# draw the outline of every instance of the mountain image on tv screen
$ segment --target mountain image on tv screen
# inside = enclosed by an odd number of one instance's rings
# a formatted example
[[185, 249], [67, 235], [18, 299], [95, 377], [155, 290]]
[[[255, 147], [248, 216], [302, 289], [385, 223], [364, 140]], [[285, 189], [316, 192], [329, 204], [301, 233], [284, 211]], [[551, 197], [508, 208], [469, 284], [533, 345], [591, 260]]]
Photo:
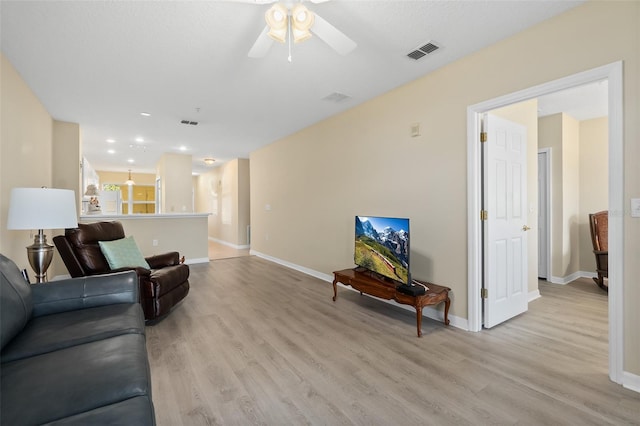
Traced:
[[355, 264], [396, 281], [409, 284], [409, 218], [397, 218], [375, 217], [355, 216], [355, 243], [354, 260]]

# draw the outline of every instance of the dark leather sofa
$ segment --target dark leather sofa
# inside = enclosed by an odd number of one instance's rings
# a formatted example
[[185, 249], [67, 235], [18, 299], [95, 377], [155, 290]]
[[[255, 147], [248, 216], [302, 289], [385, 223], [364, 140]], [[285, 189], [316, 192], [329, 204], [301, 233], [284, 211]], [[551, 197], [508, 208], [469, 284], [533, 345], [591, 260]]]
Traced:
[[138, 281], [135, 272], [129, 272], [29, 285], [15, 264], [0, 253], [0, 425], [155, 425], [155, 419], [151, 393], [150, 371], [145, 342], [145, 325], [142, 309], [138, 302]]
[[187, 296], [190, 287], [188, 279], [190, 271], [188, 265], [180, 263], [178, 251], [145, 258], [149, 264], [150, 269], [140, 267], [132, 268], [111, 269], [99, 246], [98, 241], [112, 241], [121, 239], [125, 237], [124, 229], [121, 223], [116, 221], [85, 224], [78, 224], [78, 228], [66, 229], [64, 235], [54, 237], [54, 242], [71, 276], [78, 277], [109, 273], [125, 270], [135, 270], [139, 278], [140, 292], [140, 302], [143, 308], [146, 320], [150, 321], [159, 319], [168, 314], [172, 307]]

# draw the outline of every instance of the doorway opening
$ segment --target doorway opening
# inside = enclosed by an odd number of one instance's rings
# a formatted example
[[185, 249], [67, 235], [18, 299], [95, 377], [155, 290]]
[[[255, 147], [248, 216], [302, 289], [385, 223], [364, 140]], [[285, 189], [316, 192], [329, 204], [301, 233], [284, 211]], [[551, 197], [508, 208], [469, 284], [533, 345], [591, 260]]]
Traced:
[[624, 308], [622, 299], [624, 250], [623, 245], [623, 221], [624, 213], [623, 186], [624, 167], [623, 160], [623, 97], [622, 61], [611, 64], [470, 106], [467, 111], [468, 195], [468, 321], [469, 331], [480, 331], [482, 327], [482, 300], [481, 296], [483, 251], [482, 242], [482, 224], [479, 219], [482, 207], [481, 176], [482, 167], [480, 138], [481, 128], [481, 115], [491, 110], [571, 88], [604, 80], [608, 81], [609, 120], [608, 124], [609, 154], [608, 166], [609, 184], [608, 204], [610, 213], [609, 228], [609, 249], [610, 253], [609, 274], [610, 287], [608, 300], [609, 332], [609, 378], [616, 383], [622, 382], [624, 344], [623, 331], [623, 322]]

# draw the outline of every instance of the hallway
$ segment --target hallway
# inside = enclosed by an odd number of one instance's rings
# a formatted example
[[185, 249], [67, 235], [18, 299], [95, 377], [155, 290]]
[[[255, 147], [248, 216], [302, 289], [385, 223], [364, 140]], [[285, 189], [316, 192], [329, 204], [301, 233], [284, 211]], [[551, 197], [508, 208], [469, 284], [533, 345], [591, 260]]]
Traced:
[[210, 240], [208, 242], [208, 256], [210, 260], [215, 260], [238, 257], [249, 256], [249, 249], [237, 249], [214, 241]]

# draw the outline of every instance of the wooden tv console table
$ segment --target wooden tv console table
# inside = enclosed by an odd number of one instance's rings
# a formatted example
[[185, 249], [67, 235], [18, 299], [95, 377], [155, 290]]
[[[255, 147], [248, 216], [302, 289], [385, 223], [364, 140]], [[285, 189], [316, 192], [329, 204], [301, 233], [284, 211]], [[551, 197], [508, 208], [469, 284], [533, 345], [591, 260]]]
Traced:
[[450, 288], [418, 280], [413, 280], [427, 287], [426, 294], [414, 296], [399, 292], [395, 287], [399, 284], [391, 280], [387, 280], [373, 276], [368, 272], [362, 272], [355, 269], [346, 269], [339, 271], [335, 271], [334, 275], [333, 288], [334, 292], [333, 301], [336, 301], [337, 295], [337, 283], [340, 282], [344, 284], [349, 285], [360, 292], [387, 300], [394, 300], [398, 303], [413, 306], [416, 310], [417, 332], [418, 337], [422, 336], [421, 326], [422, 320], [422, 311], [424, 306], [435, 305], [444, 302], [444, 323], [449, 326], [448, 312], [450, 305], [450, 299], [448, 295]]

